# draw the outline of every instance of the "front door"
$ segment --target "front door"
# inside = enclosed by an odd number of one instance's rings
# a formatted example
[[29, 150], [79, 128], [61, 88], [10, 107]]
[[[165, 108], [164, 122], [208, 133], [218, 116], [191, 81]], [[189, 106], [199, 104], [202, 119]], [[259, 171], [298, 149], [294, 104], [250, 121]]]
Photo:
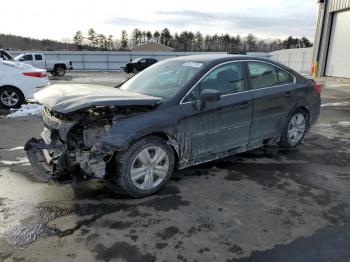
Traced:
[[[239, 62], [231, 62], [217, 67], [205, 76], [192, 90], [184, 99], [182, 103], [183, 117], [181, 120], [185, 135], [183, 139], [184, 144], [183, 153], [183, 159], [191, 160], [192, 163], [199, 163], [216, 158], [217, 154], [228, 151], [247, 144], [249, 140], [250, 126], [252, 118], [252, 105], [250, 93], [246, 90], [247, 86], [244, 70], [243, 63]], [[207, 102], [200, 108], [198, 107], [200, 94], [204, 89], [212, 89], [220, 91], [221, 95], [220, 99], [216, 101]]]
[[275, 138], [279, 136], [286, 117], [294, 105], [294, 94], [293, 89], [294, 77], [284, 70], [283, 69], [264, 62], [253, 61], [247, 63], [248, 72], [250, 77], [250, 86], [253, 103], [253, 119], [251, 131], [251, 138], [250, 143], [253, 147], [256, 144], [260, 144], [265, 139]]

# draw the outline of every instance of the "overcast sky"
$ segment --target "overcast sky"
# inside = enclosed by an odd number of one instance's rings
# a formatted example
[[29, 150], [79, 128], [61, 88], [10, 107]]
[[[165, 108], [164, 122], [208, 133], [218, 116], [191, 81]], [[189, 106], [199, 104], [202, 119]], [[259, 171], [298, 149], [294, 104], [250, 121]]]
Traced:
[[290, 35], [298, 37], [305, 36], [313, 40], [317, 14], [317, 7], [316, 0], [216, 0], [212, 1], [200, 0], [196, 1], [184, 0], [169, 1], [165, 0], [101, 0], [97, 1], [81, 0], [61, 0], [57, 1], [41, 0], [24, 1], [16, 0], [2, 0], [1, 4], [0, 25], [0, 33], [5, 33], [32, 37], [41, 39], [46, 38], [60, 40], [64, 38], [71, 38], [77, 30], [82, 30], [85, 35], [88, 29], [92, 27], [99, 33], [107, 35], [111, 34], [118, 38], [120, 37], [120, 30], [125, 29], [129, 33], [136, 27], [142, 30], [161, 30], [165, 27], [169, 28], [172, 33], [187, 30], [195, 31], [200, 30], [203, 34], [226, 33], [233, 35], [240, 34], [244, 36], [251, 32], [261, 38], [284, 38]]

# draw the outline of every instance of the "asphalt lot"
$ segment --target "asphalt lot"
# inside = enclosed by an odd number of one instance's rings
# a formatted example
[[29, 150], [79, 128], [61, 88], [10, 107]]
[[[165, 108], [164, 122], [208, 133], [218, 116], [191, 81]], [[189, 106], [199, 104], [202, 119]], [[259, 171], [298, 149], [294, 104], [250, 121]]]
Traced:
[[[74, 184], [38, 183], [32, 178], [32, 171], [21, 147], [27, 139], [39, 135], [43, 126], [39, 117], [7, 119], [3, 109], [0, 124], [0, 261], [170, 261], [237, 261], [302, 262], [323, 261], [346, 262], [350, 260], [350, 80], [334, 79], [322, 79], [325, 85], [322, 95], [323, 106], [320, 120], [307, 136], [303, 144], [293, 151], [267, 151], [258, 150], [194, 167], [177, 172], [164, 190], [157, 195], [142, 199], [127, 199], [113, 192], [101, 181], [96, 180]], [[115, 73], [70, 73], [62, 80], [52, 80], [52, 82], [77, 83], [84, 82], [113, 85], [125, 78], [125, 74]]]

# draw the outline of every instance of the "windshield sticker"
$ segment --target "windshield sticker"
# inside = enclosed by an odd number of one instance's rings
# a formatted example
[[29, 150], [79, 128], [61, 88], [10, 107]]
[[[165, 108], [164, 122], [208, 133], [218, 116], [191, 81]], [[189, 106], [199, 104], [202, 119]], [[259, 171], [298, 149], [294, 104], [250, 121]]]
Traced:
[[204, 63], [192, 62], [186, 62], [182, 65], [185, 66], [197, 68], [200, 68], [203, 64]]

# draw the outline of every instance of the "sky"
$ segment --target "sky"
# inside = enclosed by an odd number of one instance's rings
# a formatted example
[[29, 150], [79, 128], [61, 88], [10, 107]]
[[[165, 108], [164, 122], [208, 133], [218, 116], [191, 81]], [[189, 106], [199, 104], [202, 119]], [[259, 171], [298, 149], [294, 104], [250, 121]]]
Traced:
[[240, 34], [242, 36], [252, 33], [260, 38], [285, 38], [291, 35], [295, 37], [305, 36], [313, 40], [318, 9], [316, 0], [209, 0], [177, 0], [173, 1], [161, 0], [101, 0], [97, 1], [85, 0], [61, 0], [57, 1], [41, 0], [26, 1], [22, 0], [1, 0], [0, 33], [11, 34], [41, 39], [50, 39], [59, 40], [72, 38], [76, 31], [80, 30], [86, 35], [89, 28], [93, 28], [99, 33], [107, 35], [111, 34], [116, 38], [120, 38], [121, 29], [125, 29], [130, 34], [136, 27], [142, 30], [159, 31], [166, 27], [170, 29], [171, 33], [189, 30], [194, 32], [198, 30], [205, 34], [216, 34], [228, 33], [232, 35]]

